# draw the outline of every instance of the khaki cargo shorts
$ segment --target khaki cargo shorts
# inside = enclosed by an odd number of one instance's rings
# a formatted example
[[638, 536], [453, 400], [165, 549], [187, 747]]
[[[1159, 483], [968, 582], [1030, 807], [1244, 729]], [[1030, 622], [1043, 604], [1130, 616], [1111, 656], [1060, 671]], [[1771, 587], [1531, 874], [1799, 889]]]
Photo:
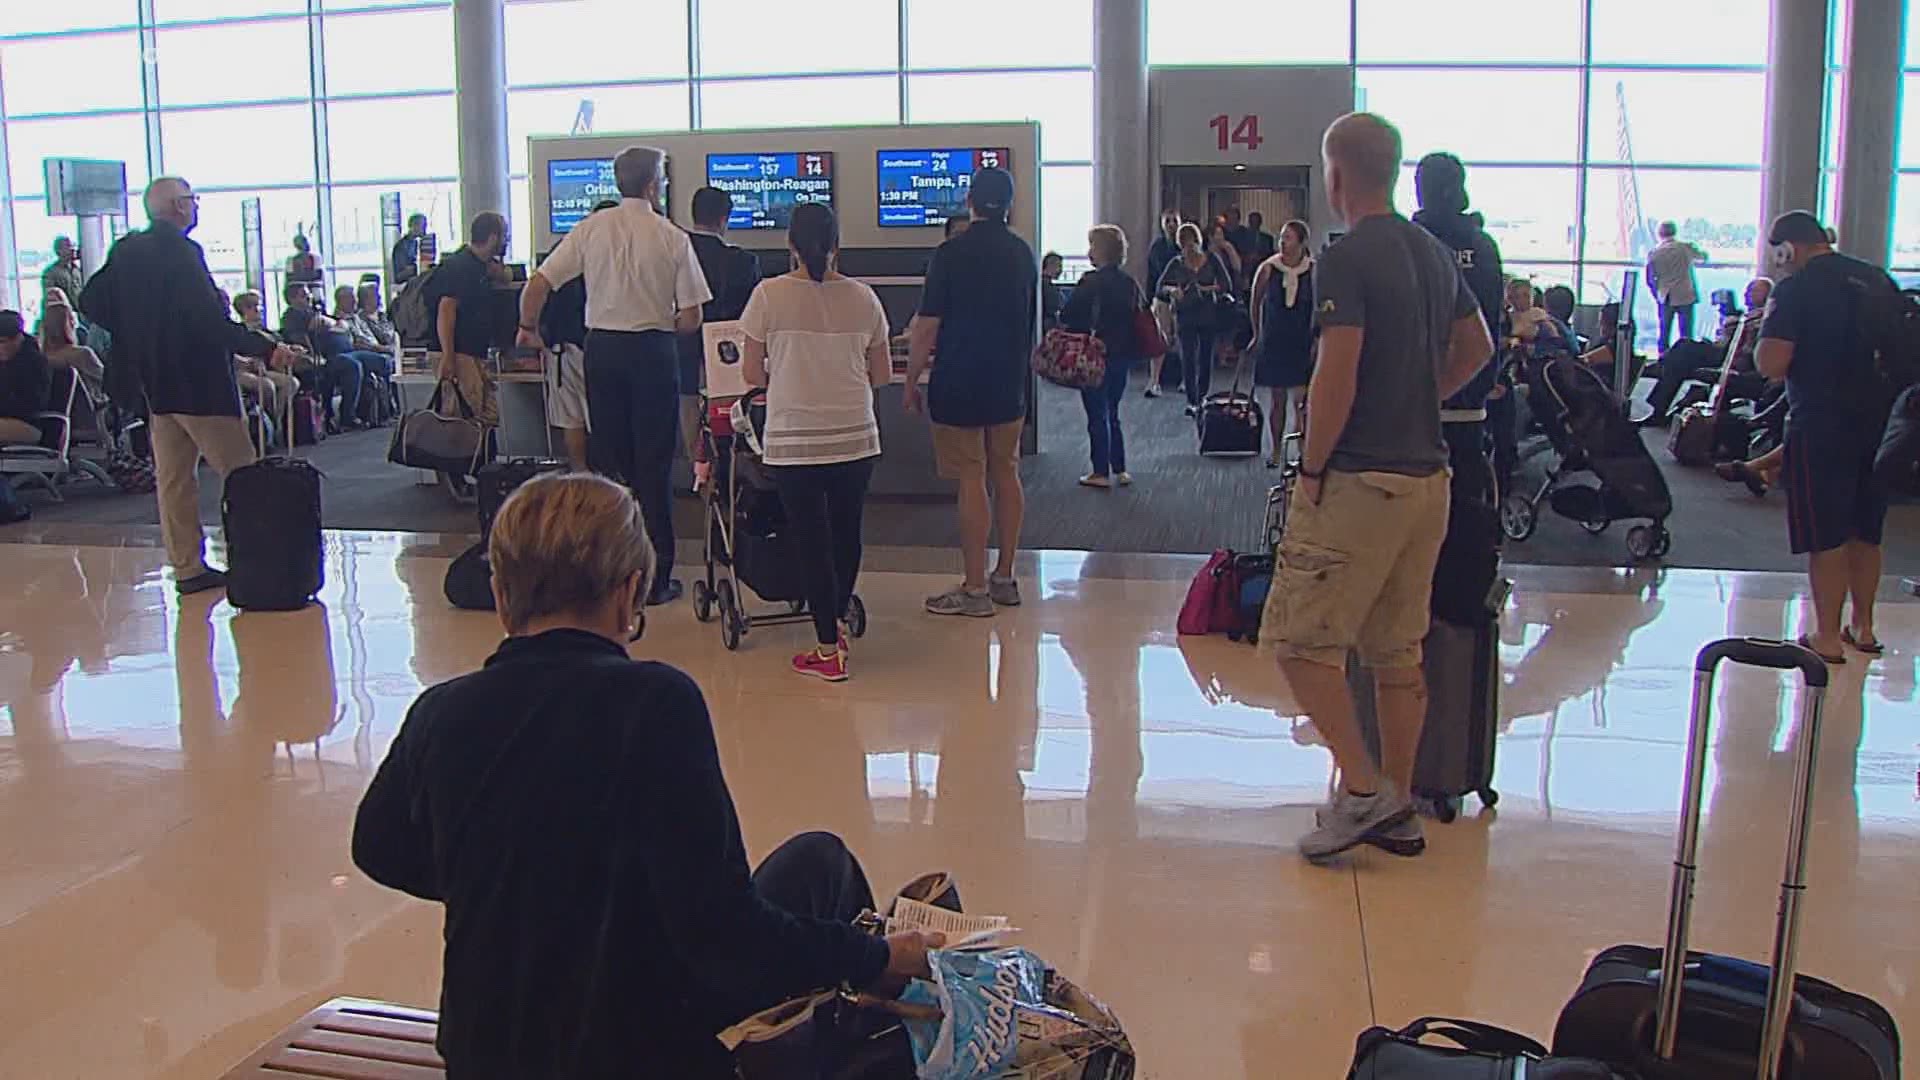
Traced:
[[931, 424], [937, 474], [943, 479], [961, 480], [999, 469], [1017, 467], [1025, 419], [1021, 418], [1005, 423], [982, 427], [959, 427], [935, 423]]
[[1362, 664], [1376, 668], [1412, 667], [1421, 664], [1421, 643], [1429, 629], [1432, 577], [1448, 521], [1450, 473], [1444, 469], [1427, 477], [1380, 472], [1326, 472], [1320, 503], [1310, 503], [1295, 485], [1274, 577], [1263, 614], [1260, 639], [1279, 655], [1344, 668], [1349, 650], [1357, 650]]

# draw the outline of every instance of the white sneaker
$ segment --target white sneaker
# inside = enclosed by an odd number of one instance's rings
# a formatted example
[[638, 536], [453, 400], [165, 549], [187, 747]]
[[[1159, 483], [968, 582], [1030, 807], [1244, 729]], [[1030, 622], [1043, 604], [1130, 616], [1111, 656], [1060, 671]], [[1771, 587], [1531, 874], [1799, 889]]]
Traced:
[[1077, 482], [1082, 486], [1093, 488], [1106, 489], [1112, 485], [1108, 475], [1095, 473], [1089, 473], [1081, 477]]
[[1387, 830], [1408, 820], [1413, 812], [1409, 799], [1384, 784], [1376, 794], [1360, 797], [1342, 789], [1320, 817], [1318, 828], [1299, 839], [1297, 846], [1301, 854], [1311, 862], [1321, 864], [1354, 847], [1371, 841], [1376, 834], [1383, 836]]
[[1112, 475], [1111, 479], [1114, 484], [1121, 487], [1125, 487], [1129, 486], [1133, 483], [1133, 479], [1130, 473], [1125, 471], [1120, 471]]
[[[1366, 838], [1365, 842], [1386, 852], [1401, 857], [1414, 857], [1423, 854], [1426, 846], [1423, 827], [1418, 813], [1413, 813], [1400, 823], [1377, 831]], [[1330, 812], [1330, 806], [1322, 806], [1315, 810], [1314, 820], [1316, 828], [1324, 828]], [[1343, 789], [1334, 797], [1336, 801], [1351, 797]]]

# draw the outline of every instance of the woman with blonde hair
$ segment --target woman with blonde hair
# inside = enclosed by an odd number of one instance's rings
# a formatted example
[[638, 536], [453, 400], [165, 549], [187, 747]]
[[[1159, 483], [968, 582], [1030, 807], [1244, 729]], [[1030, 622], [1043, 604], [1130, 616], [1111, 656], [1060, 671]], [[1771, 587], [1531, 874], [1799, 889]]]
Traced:
[[1061, 324], [1068, 330], [1092, 334], [1106, 347], [1106, 375], [1100, 386], [1083, 389], [1081, 394], [1088, 421], [1091, 470], [1078, 481], [1082, 485], [1101, 489], [1131, 484], [1119, 411], [1139, 349], [1134, 333], [1134, 314], [1146, 305], [1138, 284], [1123, 269], [1129, 241], [1118, 225], [1104, 224], [1093, 227], [1088, 234], [1088, 256], [1095, 269], [1081, 277], [1061, 312]]
[[927, 951], [943, 940], [917, 931], [873, 938], [851, 924], [874, 900], [858, 861], [836, 837], [814, 832], [791, 839], [751, 872], [703, 694], [688, 675], [664, 663], [631, 659], [628, 650], [655, 565], [639, 508], [626, 488], [594, 474], [570, 473], [536, 477], [507, 498], [492, 526], [489, 547], [495, 603], [508, 636], [480, 670], [428, 689], [416, 700], [358, 808], [352, 847], [354, 862], [377, 882], [447, 906], [438, 1045], [451, 1076], [575, 1077], [627, 1075], [641, 1061], [650, 1075], [720, 1079], [735, 1072], [715, 1033], [792, 995], [843, 984], [897, 991], [907, 977], [927, 977]]

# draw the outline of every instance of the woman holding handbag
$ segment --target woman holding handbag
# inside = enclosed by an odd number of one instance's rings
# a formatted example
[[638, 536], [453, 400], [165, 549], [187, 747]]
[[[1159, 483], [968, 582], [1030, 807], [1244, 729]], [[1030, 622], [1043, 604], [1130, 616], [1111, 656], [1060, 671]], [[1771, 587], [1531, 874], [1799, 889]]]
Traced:
[[1200, 228], [1191, 222], [1182, 225], [1178, 233], [1181, 256], [1168, 265], [1155, 285], [1156, 292], [1169, 296], [1174, 306], [1180, 342], [1188, 416], [1196, 416], [1210, 388], [1219, 303], [1232, 300], [1233, 274], [1217, 255], [1206, 250]]
[[1145, 306], [1139, 287], [1123, 268], [1129, 241], [1119, 225], [1097, 225], [1088, 232], [1088, 256], [1095, 269], [1081, 277], [1061, 312], [1061, 324], [1069, 331], [1091, 334], [1105, 346], [1105, 373], [1101, 384], [1080, 391], [1087, 418], [1092, 470], [1078, 481], [1083, 486], [1102, 488], [1130, 485], [1119, 411], [1133, 365], [1141, 351], [1136, 338], [1136, 313]]

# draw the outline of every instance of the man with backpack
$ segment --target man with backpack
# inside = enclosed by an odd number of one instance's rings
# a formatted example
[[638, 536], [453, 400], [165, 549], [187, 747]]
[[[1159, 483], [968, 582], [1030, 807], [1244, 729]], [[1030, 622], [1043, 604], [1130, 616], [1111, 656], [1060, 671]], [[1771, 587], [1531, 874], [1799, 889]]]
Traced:
[[[713, 297], [703, 306], [702, 323], [739, 320], [761, 276], [756, 255], [727, 242], [724, 238], [732, 208], [731, 195], [717, 188], [704, 187], [694, 192], [691, 202], [692, 225], [687, 230], [694, 252]], [[705, 462], [699, 434], [700, 395], [704, 371], [704, 332], [679, 334], [681, 422], [690, 461], [695, 463], [696, 487], [703, 485], [711, 464]]]
[[[1845, 663], [1847, 647], [1873, 657], [1884, 652], [1874, 630], [1874, 602], [1881, 571], [1881, 542], [1889, 495], [1874, 471], [1875, 456], [1887, 423], [1894, 379], [1905, 375], [1886, 366], [1900, 343], [1880, 339], [1904, 299], [1886, 271], [1836, 251], [1823, 224], [1809, 211], [1790, 211], [1775, 219], [1767, 237], [1784, 278], [1775, 287], [1755, 352], [1756, 369], [1769, 379], [1785, 379], [1788, 409], [1782, 476], [1788, 495], [1789, 537], [1794, 554], [1807, 554], [1815, 625], [1799, 639], [1830, 664]], [[1852, 596], [1852, 617], [1842, 626], [1847, 597]]]

